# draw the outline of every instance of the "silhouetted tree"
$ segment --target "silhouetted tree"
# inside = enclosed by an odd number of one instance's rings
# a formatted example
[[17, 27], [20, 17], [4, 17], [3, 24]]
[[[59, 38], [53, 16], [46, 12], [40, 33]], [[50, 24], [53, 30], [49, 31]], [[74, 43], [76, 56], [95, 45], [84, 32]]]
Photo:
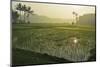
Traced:
[[28, 23], [30, 23], [29, 18], [30, 14], [33, 14], [33, 10], [32, 12], [30, 5], [28, 8], [27, 6], [27, 15]]
[[[30, 16], [30, 14], [33, 14], [33, 10], [32, 11], [30, 6], [22, 5], [21, 3], [17, 4], [16, 9], [17, 11], [19, 11], [20, 17], [19, 17], [19, 23], [26, 23], [27, 22], [27, 23], [30, 23], [30, 21], [29, 21], [29, 16]], [[24, 16], [24, 18], [22, 19], [21, 16]], [[26, 18], [28, 18], [26, 19]], [[26, 21], [27, 20], [27, 21]]]
[[12, 9], [12, 21], [13, 23], [17, 23], [19, 15], [17, 11], [13, 11]]
[[24, 13], [23, 17], [24, 15], [24, 21], [23, 19], [24, 23], [26, 23], [25, 19], [26, 17], [26, 13], [27, 9], [26, 5], [23, 5], [22, 8], [22, 10]]
[[75, 24], [73, 23], [76, 22], [77, 24], [78, 18], [78, 14], [77, 13], [73, 11], [72, 13], [73, 15], [73, 20], [75, 15], [75, 19], [76, 21], [72, 21], [74, 22], [71, 24]]
[[20, 17], [19, 22], [20, 24], [21, 18], [21, 17], [22, 5], [20, 2], [18, 5], [17, 3], [16, 11], [17, 9], [20, 13]]

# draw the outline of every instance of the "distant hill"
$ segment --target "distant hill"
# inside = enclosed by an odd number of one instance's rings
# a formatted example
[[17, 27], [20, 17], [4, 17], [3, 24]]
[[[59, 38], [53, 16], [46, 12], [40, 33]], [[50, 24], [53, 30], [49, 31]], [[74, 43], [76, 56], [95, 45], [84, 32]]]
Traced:
[[42, 16], [35, 14], [33, 16], [32, 14], [29, 18], [31, 19], [29, 19], [31, 23], [68, 23], [72, 22], [72, 19], [67, 19], [55, 18], [51, 18], [44, 16]]
[[[29, 19], [30, 23], [67, 23], [72, 24], [73, 20], [74, 19], [69, 19], [55, 18], [50, 18], [46, 16], [42, 16], [37, 14], [32, 14], [34, 15], [30, 15], [28, 21]], [[81, 16], [79, 16], [79, 18], [77, 22], [77, 24], [86, 25], [95, 25], [96, 21], [96, 19], [95, 14], [85, 14]]]
[[96, 21], [95, 14], [84, 14], [84, 15], [79, 17], [78, 24], [87, 25], [95, 25]]

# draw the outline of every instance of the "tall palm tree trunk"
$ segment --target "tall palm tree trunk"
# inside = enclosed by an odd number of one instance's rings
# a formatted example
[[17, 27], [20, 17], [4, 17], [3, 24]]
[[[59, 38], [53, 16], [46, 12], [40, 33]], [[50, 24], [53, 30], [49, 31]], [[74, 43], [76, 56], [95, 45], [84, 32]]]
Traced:
[[25, 11], [24, 13], [24, 24], [25, 22]]
[[19, 23], [21, 23], [21, 10], [20, 12], [20, 16]]

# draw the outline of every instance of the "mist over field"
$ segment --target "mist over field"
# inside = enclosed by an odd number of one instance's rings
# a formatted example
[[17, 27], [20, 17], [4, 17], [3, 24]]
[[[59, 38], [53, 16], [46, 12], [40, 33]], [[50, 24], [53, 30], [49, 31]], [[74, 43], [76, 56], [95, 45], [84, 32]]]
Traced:
[[89, 6], [71, 5], [65, 5], [55, 4], [39, 3], [21, 2], [17, 2], [13, 1], [12, 4], [12, 62], [14, 66], [19, 65], [24, 65], [31, 64], [35, 65], [40, 64], [46, 64], [65, 63], [84, 62], [92, 61], [95, 61], [96, 59], [96, 26], [96, 19], [95, 6]]

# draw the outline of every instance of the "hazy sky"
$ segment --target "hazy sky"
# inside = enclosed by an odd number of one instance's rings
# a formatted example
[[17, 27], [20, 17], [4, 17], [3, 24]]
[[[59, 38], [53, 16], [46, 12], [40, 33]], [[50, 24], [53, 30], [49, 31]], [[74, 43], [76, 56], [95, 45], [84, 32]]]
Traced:
[[[25, 2], [21, 2], [21, 3], [31, 7], [35, 14], [46, 16], [52, 18], [59, 18], [68, 19], [72, 19], [73, 17], [72, 11], [73, 12], [74, 10], [77, 14], [78, 12], [78, 15], [82, 15], [88, 13], [95, 13], [95, 7], [90, 6], [86, 6], [72, 5], [67, 5], [55, 4], [51, 4], [41, 3], [37, 3]], [[12, 5], [13, 9], [14, 9], [17, 3], [18, 3], [20, 2], [12, 2]]]

